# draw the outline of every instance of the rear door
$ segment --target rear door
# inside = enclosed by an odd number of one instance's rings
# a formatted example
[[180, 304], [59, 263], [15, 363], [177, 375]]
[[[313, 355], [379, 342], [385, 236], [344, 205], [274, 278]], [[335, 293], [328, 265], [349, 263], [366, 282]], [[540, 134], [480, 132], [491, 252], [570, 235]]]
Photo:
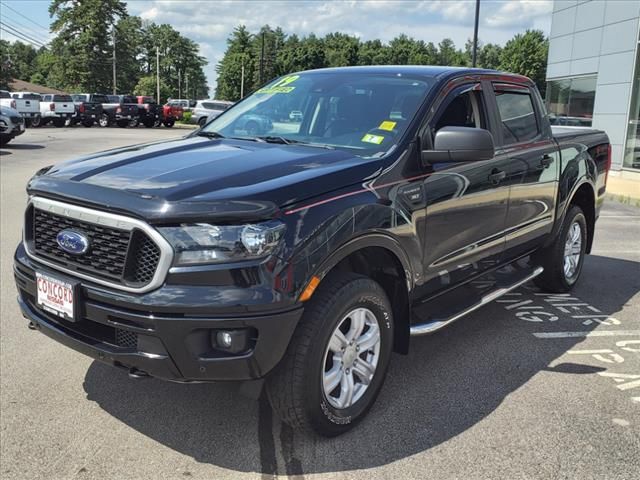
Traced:
[[[509, 157], [498, 150], [493, 158], [486, 161], [432, 164], [433, 173], [424, 181], [426, 206], [425, 285], [425, 294], [430, 295], [441, 289], [453, 286], [496, 265], [501, 259], [505, 244], [504, 230], [508, 204], [509, 188], [508, 168]], [[496, 127], [495, 115], [486, 100], [485, 90], [491, 86], [486, 82], [475, 82], [456, 87], [448, 94], [431, 122], [432, 136], [439, 129], [446, 126], [461, 126], [487, 129], [493, 132]]]
[[552, 230], [555, 218], [555, 201], [558, 187], [559, 157], [557, 146], [551, 135], [548, 123], [544, 121], [544, 109], [536, 91], [526, 85], [494, 82], [493, 86], [495, 106], [500, 124], [496, 137], [499, 146], [509, 158], [508, 172], [510, 179], [509, 206], [505, 225], [506, 231], [506, 246], [505, 259], [509, 260], [523, 254], [539, 245]]

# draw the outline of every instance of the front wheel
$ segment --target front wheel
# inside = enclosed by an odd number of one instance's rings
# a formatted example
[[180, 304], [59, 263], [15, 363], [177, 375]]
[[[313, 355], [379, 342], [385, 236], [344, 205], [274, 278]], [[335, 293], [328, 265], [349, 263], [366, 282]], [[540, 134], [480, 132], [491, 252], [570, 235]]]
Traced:
[[586, 219], [581, 208], [575, 205], [569, 208], [559, 233], [552, 244], [534, 255], [534, 260], [544, 267], [544, 272], [534, 280], [537, 286], [546, 291], [557, 293], [565, 293], [571, 290], [579, 278], [582, 268], [586, 251], [587, 239], [587, 228]]
[[169, 128], [173, 127], [175, 123], [175, 119], [169, 119], [164, 121], [164, 126], [168, 128]]
[[87, 119], [82, 121], [82, 125], [86, 128], [91, 128], [93, 125], [94, 121], [90, 119]]
[[40, 127], [42, 125], [42, 121], [40, 116], [36, 116], [31, 120], [31, 124], [30, 126], [34, 128]]
[[312, 430], [321, 435], [330, 437], [345, 433], [364, 418], [374, 402], [383, 384], [392, 351], [393, 339], [393, 318], [388, 298], [379, 284], [366, 277], [348, 273], [337, 273], [327, 278], [305, 307], [305, 311], [290, 343], [284, 358], [267, 380], [267, 394], [273, 409], [284, 422], [295, 428]]

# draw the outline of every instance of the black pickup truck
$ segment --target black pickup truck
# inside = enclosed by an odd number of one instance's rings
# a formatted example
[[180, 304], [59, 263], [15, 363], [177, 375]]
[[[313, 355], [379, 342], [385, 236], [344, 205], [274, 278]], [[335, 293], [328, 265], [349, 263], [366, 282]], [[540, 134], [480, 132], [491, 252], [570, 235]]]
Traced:
[[137, 96], [136, 98], [138, 106], [139, 123], [143, 124], [145, 127], [149, 128], [160, 125], [164, 119], [163, 114], [163, 107], [157, 103], [153, 97], [147, 96]]
[[137, 126], [139, 119], [139, 111], [136, 97], [129, 95], [106, 95], [106, 101], [103, 105], [104, 114], [100, 121], [100, 125], [105, 127], [110, 125], [115, 124], [123, 128], [130, 125]]
[[[541, 97], [529, 78], [482, 69], [395, 66], [324, 69], [293, 74], [268, 84], [186, 138], [113, 150], [45, 168], [30, 179], [23, 241], [16, 250], [14, 268], [20, 306], [31, 327], [84, 354], [129, 371], [131, 377], [151, 376], [178, 382], [245, 381], [245, 390], [265, 388], [274, 409], [287, 424], [331, 436], [348, 430], [365, 416], [382, 386], [392, 352], [408, 353], [410, 337], [431, 334], [531, 279], [548, 292], [568, 292], [579, 279], [585, 256], [593, 244], [595, 224], [603, 201], [610, 162], [609, 140], [603, 131], [573, 128], [552, 132]], [[270, 131], [258, 137], [246, 131], [242, 118], [259, 111], [262, 116], [285, 109], [303, 112], [297, 123], [271, 121]]]
[[71, 96], [75, 106], [75, 113], [71, 120], [71, 124], [75, 124], [80, 123], [87, 128], [92, 127], [95, 123], [99, 121], [103, 113], [103, 109], [102, 104], [106, 101], [106, 97], [104, 95], [96, 94], [72, 94]]

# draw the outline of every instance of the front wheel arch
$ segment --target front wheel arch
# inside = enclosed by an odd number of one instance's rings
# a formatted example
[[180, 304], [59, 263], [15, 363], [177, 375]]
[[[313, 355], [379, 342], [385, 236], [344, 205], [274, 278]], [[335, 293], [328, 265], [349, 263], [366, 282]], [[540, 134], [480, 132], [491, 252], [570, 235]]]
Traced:
[[391, 302], [395, 322], [394, 327], [394, 351], [398, 353], [407, 354], [409, 347], [411, 309], [410, 294], [413, 287], [412, 272], [408, 257], [398, 242], [388, 235], [375, 233], [361, 236], [347, 242], [333, 252], [315, 271], [309, 278], [318, 277], [321, 283], [330, 273], [335, 271], [350, 272], [366, 276], [372, 279], [381, 285]]

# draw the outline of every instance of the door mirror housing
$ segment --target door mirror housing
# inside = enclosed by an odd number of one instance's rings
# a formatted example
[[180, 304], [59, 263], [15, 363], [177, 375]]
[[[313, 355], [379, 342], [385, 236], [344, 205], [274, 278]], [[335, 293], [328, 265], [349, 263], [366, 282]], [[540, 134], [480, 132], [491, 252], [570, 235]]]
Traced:
[[492, 159], [495, 153], [493, 137], [490, 131], [478, 128], [453, 126], [446, 126], [437, 131], [434, 141], [434, 148], [431, 150], [425, 150], [421, 152], [421, 157], [423, 165], [446, 162], [461, 162], [480, 161]]

